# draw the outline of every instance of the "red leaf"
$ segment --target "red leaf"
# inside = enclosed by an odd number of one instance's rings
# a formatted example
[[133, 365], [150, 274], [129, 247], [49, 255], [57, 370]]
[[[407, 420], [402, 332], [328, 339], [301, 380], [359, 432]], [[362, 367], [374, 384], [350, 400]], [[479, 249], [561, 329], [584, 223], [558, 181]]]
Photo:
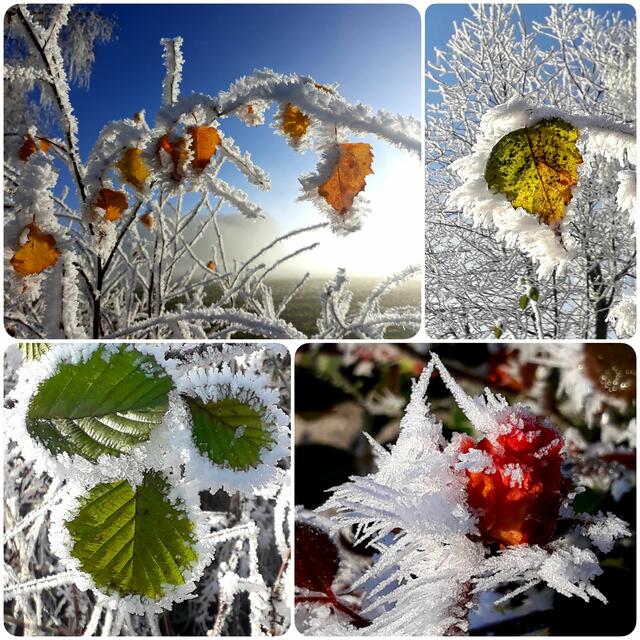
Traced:
[[317, 527], [306, 523], [297, 522], [295, 526], [295, 587], [303, 588], [313, 592], [318, 592], [327, 594], [332, 593], [331, 588], [338, 571], [340, 562], [337, 547], [326, 533]]

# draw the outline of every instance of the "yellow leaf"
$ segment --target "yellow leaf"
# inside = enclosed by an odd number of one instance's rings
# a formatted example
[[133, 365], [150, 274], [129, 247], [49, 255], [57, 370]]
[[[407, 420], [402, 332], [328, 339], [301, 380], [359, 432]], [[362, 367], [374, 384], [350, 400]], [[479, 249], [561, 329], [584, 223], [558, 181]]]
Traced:
[[154, 225], [154, 221], [153, 216], [151, 213], [146, 213], [139, 218], [140, 222], [146, 226], [150, 229], [153, 229]]
[[309, 117], [304, 114], [299, 108], [290, 103], [289, 102], [283, 112], [282, 119], [282, 125], [284, 133], [288, 135], [294, 142], [299, 142], [302, 137], [306, 132], [310, 122]]
[[502, 138], [492, 149], [485, 171], [485, 179], [490, 189], [504, 193], [514, 208], [521, 207], [547, 224], [559, 222], [565, 216], [565, 206], [572, 200], [572, 187], [578, 183], [577, 167], [582, 161], [582, 157], [575, 143], [580, 133], [575, 127], [559, 118], [544, 119], [531, 127], [525, 127], [511, 132]]
[[332, 88], [322, 84], [317, 83], [313, 83], [317, 89], [327, 93], [334, 94], [335, 92]]
[[216, 153], [218, 145], [221, 144], [221, 139], [217, 130], [212, 127], [197, 126], [191, 127], [188, 131], [192, 139], [192, 146], [194, 154], [194, 158], [192, 162], [192, 166], [195, 170], [200, 172], [204, 170], [209, 163], [211, 159]]
[[105, 211], [104, 220], [113, 221], [119, 220], [122, 214], [128, 208], [128, 202], [125, 194], [121, 192], [105, 188], [99, 190], [97, 200], [96, 198], [95, 206]]
[[141, 191], [144, 187], [144, 184], [149, 175], [149, 171], [144, 161], [141, 156], [141, 150], [134, 148], [126, 149], [116, 166], [120, 171], [123, 180]]
[[340, 143], [339, 148], [339, 158], [329, 178], [318, 187], [318, 194], [323, 197], [332, 208], [342, 215], [352, 206], [354, 198], [366, 187], [365, 180], [366, 176], [373, 173], [371, 168], [373, 157], [371, 144], [366, 143]]
[[37, 274], [54, 265], [61, 253], [56, 249], [56, 242], [52, 235], [42, 233], [39, 228], [35, 223], [31, 223], [24, 228], [21, 235], [28, 229], [28, 233], [26, 242], [20, 246], [11, 259], [12, 266], [17, 273], [23, 276]]

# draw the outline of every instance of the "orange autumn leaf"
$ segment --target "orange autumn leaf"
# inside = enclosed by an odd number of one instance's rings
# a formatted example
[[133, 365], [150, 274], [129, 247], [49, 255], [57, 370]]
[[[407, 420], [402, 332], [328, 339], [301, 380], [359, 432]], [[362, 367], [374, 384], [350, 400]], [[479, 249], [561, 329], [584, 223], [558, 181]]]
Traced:
[[288, 135], [293, 141], [298, 142], [307, 131], [310, 121], [308, 116], [301, 112], [299, 108], [289, 103], [288, 103], [282, 115], [282, 126], [284, 133]]
[[356, 196], [365, 189], [365, 177], [373, 172], [371, 167], [373, 159], [372, 148], [369, 143], [340, 143], [339, 148], [339, 158], [331, 174], [326, 181], [319, 186], [318, 192], [337, 213], [344, 214], [351, 207]]
[[215, 270], [216, 266], [216, 265], [215, 261], [211, 260], [207, 263], [207, 268], [211, 270]]
[[159, 139], [156, 153], [160, 156], [161, 150], [169, 154], [172, 162], [173, 168], [171, 175], [172, 180], [180, 182], [184, 176], [184, 171], [186, 160], [188, 155], [184, 138], [179, 138], [173, 141], [169, 139], [169, 135], [165, 134]]
[[127, 148], [116, 166], [120, 171], [123, 180], [141, 191], [144, 187], [144, 184], [149, 174], [147, 166], [141, 156], [141, 150], [136, 148]]
[[324, 92], [333, 94], [336, 92], [332, 88], [322, 84], [316, 83], [314, 81], [314, 87]]
[[113, 221], [119, 220], [122, 214], [128, 208], [128, 202], [125, 194], [121, 192], [102, 187], [98, 193], [98, 196], [94, 206], [105, 211], [104, 220]]
[[139, 221], [150, 229], [153, 229], [154, 223], [153, 215], [150, 213], [146, 213], [140, 217]]
[[254, 113], [254, 109], [252, 104], [248, 104], [247, 107], [247, 114], [251, 115]]
[[192, 145], [194, 156], [192, 163], [193, 168], [198, 171], [203, 171], [209, 163], [212, 157], [216, 154], [217, 148], [221, 143], [221, 139], [217, 130], [213, 127], [195, 126], [188, 129], [192, 139]]
[[25, 161], [35, 152], [39, 150], [46, 152], [49, 150], [50, 145], [50, 141], [45, 138], [38, 138], [36, 142], [32, 136], [26, 136], [24, 141], [18, 152], [19, 160]]
[[26, 276], [39, 273], [51, 266], [55, 265], [60, 253], [56, 248], [56, 243], [54, 237], [49, 234], [42, 233], [39, 228], [35, 223], [31, 223], [24, 228], [22, 234], [28, 229], [28, 233], [26, 241], [20, 246], [11, 259], [11, 263], [13, 268], [19, 275]]

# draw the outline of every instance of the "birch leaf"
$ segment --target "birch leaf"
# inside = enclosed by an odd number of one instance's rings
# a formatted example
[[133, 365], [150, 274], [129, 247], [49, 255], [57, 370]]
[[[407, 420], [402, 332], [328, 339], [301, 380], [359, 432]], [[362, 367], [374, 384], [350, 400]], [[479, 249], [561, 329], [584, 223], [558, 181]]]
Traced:
[[485, 179], [490, 189], [504, 193], [514, 208], [520, 207], [549, 225], [559, 222], [565, 216], [565, 207], [572, 200], [572, 187], [578, 183], [577, 167], [583, 160], [576, 144], [579, 134], [578, 129], [558, 117], [543, 120], [531, 127], [525, 127], [511, 132], [502, 138], [492, 149], [485, 171]]
[[143, 190], [145, 182], [149, 175], [149, 171], [146, 164], [141, 156], [141, 150], [136, 148], [126, 149], [116, 166], [120, 171], [123, 180], [139, 190]]
[[265, 423], [263, 411], [235, 398], [223, 398], [217, 401], [204, 402], [198, 398], [184, 396], [192, 417], [194, 442], [202, 454], [208, 457], [216, 464], [227, 465], [235, 469], [244, 469], [257, 466], [260, 462], [262, 449], [274, 444], [273, 437]]
[[13, 268], [19, 275], [26, 276], [37, 274], [54, 265], [61, 253], [56, 249], [56, 242], [53, 236], [49, 234], [42, 233], [39, 228], [35, 223], [31, 223], [24, 228], [21, 234], [21, 238], [27, 231], [27, 236], [26, 241], [21, 244], [11, 259], [11, 264]]
[[299, 108], [290, 103], [289, 102], [283, 112], [282, 119], [282, 126], [284, 133], [288, 135], [294, 142], [299, 142], [306, 132], [310, 122], [309, 117], [302, 112]]
[[140, 222], [146, 226], [150, 229], [153, 229], [154, 225], [154, 221], [152, 213], [146, 213], [139, 217]]
[[194, 154], [192, 165], [195, 170], [200, 172], [204, 170], [209, 163], [212, 157], [216, 154], [218, 145], [221, 145], [221, 139], [217, 130], [212, 127], [197, 126], [189, 128], [189, 133], [192, 139], [192, 147]]
[[38, 138], [37, 141], [30, 135], [25, 137], [24, 141], [18, 152], [19, 160], [25, 161], [35, 152], [39, 150], [45, 152], [49, 151], [50, 141], [45, 138]]
[[171, 178], [177, 182], [181, 181], [184, 176], [184, 171], [188, 155], [186, 144], [184, 138], [179, 138], [175, 140], [170, 140], [169, 136], [165, 134], [159, 140], [157, 149], [157, 153], [160, 157], [161, 151], [166, 152], [170, 156], [173, 168]]
[[128, 207], [128, 202], [125, 194], [121, 192], [105, 188], [99, 190], [95, 205], [98, 208], [104, 210], [104, 219], [108, 221], [116, 221], [120, 219], [122, 214]]
[[216, 264], [214, 260], [210, 260], [207, 264], [207, 268], [210, 270], [215, 270], [216, 268]]
[[337, 213], [344, 214], [352, 206], [354, 198], [366, 187], [365, 177], [373, 172], [371, 167], [373, 159], [372, 148], [369, 143], [340, 143], [339, 148], [339, 155], [338, 160], [329, 178], [319, 186], [318, 192]]
[[61, 453], [76, 454], [92, 461], [105, 454], [117, 457], [130, 451], [136, 445], [148, 439], [151, 432], [161, 423], [168, 408], [168, 393], [174, 384], [154, 358], [122, 345], [117, 351], [107, 353], [102, 346], [94, 352], [85, 363], [61, 363], [55, 373], [41, 384], [29, 404], [26, 417], [27, 430], [32, 437], [41, 443], [54, 455]]
[[194, 526], [179, 503], [174, 505], [168, 498], [169, 486], [159, 473], [147, 472], [141, 485], [134, 488], [125, 480], [97, 485], [91, 490], [73, 519], [65, 524], [73, 542], [71, 554], [80, 561], [83, 571], [91, 575], [96, 585], [110, 594], [145, 596], [156, 601], [165, 595], [167, 585], [181, 585], [185, 583], [184, 575], [196, 560]]

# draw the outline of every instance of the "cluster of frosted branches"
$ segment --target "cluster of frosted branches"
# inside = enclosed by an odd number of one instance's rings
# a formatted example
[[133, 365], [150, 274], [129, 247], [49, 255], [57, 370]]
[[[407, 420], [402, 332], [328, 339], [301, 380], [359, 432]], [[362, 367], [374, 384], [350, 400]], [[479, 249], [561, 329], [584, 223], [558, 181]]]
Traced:
[[[95, 465], [78, 453], [53, 455], [24, 425], [32, 397], [61, 363], [85, 363], [99, 346], [51, 346], [44, 351], [24, 349], [24, 358], [15, 346], [8, 350], [6, 373], [6, 418], [14, 427], [4, 435], [4, 461], [5, 624], [12, 633], [28, 635], [174, 635], [179, 628], [186, 635], [273, 635], [284, 633], [289, 623], [287, 590], [290, 552], [288, 537], [289, 494], [286, 415], [274, 405], [263, 414], [263, 420], [278, 420], [281, 435], [270, 449], [278, 460], [270, 461], [270, 472], [261, 464], [235, 473], [221, 465], [215, 472], [201, 465], [198, 479], [185, 471], [196, 454], [177, 432], [186, 419], [181, 415], [177, 396], [170, 395], [166, 415], [149, 440], [127, 454], [117, 457], [103, 455]], [[78, 564], [67, 529], [90, 488], [125, 477], [134, 488], [154, 465], [167, 476], [172, 497], [194, 524], [196, 560], [176, 583], [162, 585], [165, 596], [159, 598], [121, 593], [105, 587], [104, 579]], [[287, 352], [277, 345], [253, 346], [228, 345], [202, 346], [172, 344], [147, 350], [139, 345], [134, 353], [147, 353], [161, 365], [182, 393], [211, 393], [218, 375], [224, 388], [249, 389], [265, 403], [279, 400], [282, 407], [288, 406], [290, 380]], [[106, 363], [120, 347], [105, 347], [102, 356]], [[117, 429], [117, 423], [105, 418], [103, 423]], [[157, 558], [160, 567], [166, 559], [160, 554]], [[229, 384], [221, 379], [226, 375], [233, 381]]]
[[[345, 101], [334, 86], [322, 85], [307, 76], [279, 74], [265, 68], [241, 79], [217, 95], [179, 94], [183, 60], [180, 38], [162, 40], [166, 73], [162, 89], [163, 105], [150, 125], [143, 110], [130, 119], [106, 123], [84, 163], [78, 148], [78, 126], [69, 97], [69, 80], [79, 73], [77, 57], [64, 52], [69, 24], [78, 32], [74, 11], [68, 5], [52, 8], [46, 19], [20, 5], [11, 10], [10, 31], [29, 55], [8, 57], [6, 77], [5, 220], [6, 325], [14, 335], [26, 337], [228, 338], [239, 332], [270, 338], [302, 338], [303, 334], [283, 318], [310, 276], [304, 273], [281, 299], [276, 299], [268, 280], [295, 257], [317, 248], [313, 233], [329, 226], [337, 235], [357, 231], [368, 206], [362, 187], [349, 204], [333, 205], [318, 193], [337, 163], [343, 145], [357, 136], [371, 135], [402, 150], [420, 154], [420, 126], [417, 120]], [[266, 242], [253, 256], [239, 263], [226, 253], [220, 218], [228, 210], [250, 219], [264, 218], [265, 212], [246, 193], [221, 177], [222, 168], [229, 164], [247, 181], [263, 191], [270, 188], [269, 175], [220, 128], [225, 118], [236, 117], [250, 127], [263, 125], [271, 110], [273, 132], [284, 137], [294, 151], [314, 150], [318, 157], [317, 171], [301, 178], [301, 199], [313, 202], [327, 221], [291, 230]], [[418, 308], [381, 309], [378, 289], [364, 306], [347, 314], [343, 273], [335, 280], [343, 283], [333, 294], [334, 283], [327, 284], [317, 332], [326, 338], [346, 335], [379, 336], [390, 326], [417, 327], [421, 318]], [[44, 270], [22, 273], [11, 260], [30, 240], [28, 225], [34, 225], [61, 256]], [[55, 127], [48, 129], [36, 119], [24, 121], [25, 90], [35, 88], [52, 99]], [[62, 170], [76, 189], [55, 188]], [[195, 243], [210, 245], [207, 259], [194, 250]], [[402, 273], [387, 281], [386, 290], [405, 279]]]
[[[585, 157], [570, 206], [571, 214], [562, 226], [561, 241], [533, 217], [523, 213], [518, 224], [488, 228], [450, 196], [465, 182], [456, 170], [456, 161], [470, 156], [482, 138], [481, 120], [489, 111], [522, 99], [532, 108], [550, 108], [570, 116], [569, 121], [613, 123], [626, 135], [635, 133], [635, 22], [608, 11], [605, 15], [567, 5], [549, 7], [545, 20], [528, 25], [516, 5], [471, 5], [471, 16], [457, 25], [445, 49], [436, 51], [427, 64], [427, 90], [435, 96], [426, 106], [427, 213], [425, 306], [427, 335], [454, 337], [609, 337], [618, 329], [616, 308], [635, 291], [635, 239], [632, 210], [635, 199], [635, 159], [632, 153], [599, 154], [596, 146]], [[519, 300], [531, 289], [536, 289], [534, 304], [519, 304]], [[619, 336], [627, 335], [629, 313], [625, 313]], [[477, 190], [477, 201], [486, 201], [483, 190]], [[540, 271], [541, 256], [549, 265]]]
[[[377, 470], [366, 476], [355, 476], [336, 489], [316, 514], [298, 513], [298, 520], [326, 533], [340, 552], [331, 589], [325, 586], [329, 563], [316, 558], [318, 569], [302, 560], [296, 564], [296, 619], [299, 630], [316, 635], [457, 635], [469, 631], [469, 616], [487, 602], [504, 606], [519, 594], [521, 602], [511, 604], [516, 612], [536, 610], [535, 600], [543, 593], [607, 602], [607, 597], [592, 582], [602, 573], [599, 555], [611, 552], [617, 540], [631, 535], [629, 525], [613, 514], [575, 512], [573, 502], [587, 484], [586, 466], [575, 468], [573, 477], [561, 460], [573, 449], [568, 433], [564, 439], [548, 419], [537, 418], [524, 404], [509, 405], [504, 398], [486, 389], [482, 396], [469, 397], [434, 353], [413, 390], [400, 427], [399, 439], [388, 451], [369, 437]], [[457, 433], [448, 441], [425, 399], [432, 376], [439, 375], [481, 441]], [[568, 353], [524, 348], [513, 365], [535, 362], [542, 369], [560, 365], [566, 373], [578, 369], [578, 348], [571, 359]], [[366, 545], [374, 552], [370, 562], [340, 546], [341, 538], [355, 531], [351, 545]], [[585, 397], [593, 398], [595, 385], [584, 382], [578, 408], [584, 410]], [[316, 593], [321, 587], [330, 599]]]

